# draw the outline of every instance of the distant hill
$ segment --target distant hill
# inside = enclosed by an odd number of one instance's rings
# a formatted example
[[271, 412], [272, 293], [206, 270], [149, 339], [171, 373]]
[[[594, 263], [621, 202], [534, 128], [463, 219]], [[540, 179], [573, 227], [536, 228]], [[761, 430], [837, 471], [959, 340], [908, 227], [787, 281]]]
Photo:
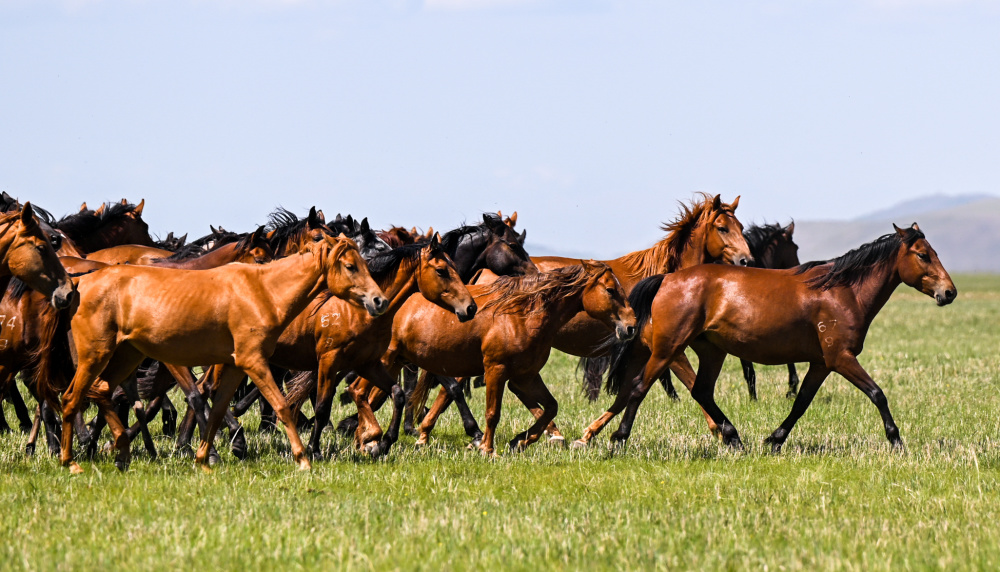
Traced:
[[893, 222], [902, 227], [916, 221], [937, 251], [948, 272], [1000, 272], [1000, 198], [982, 195], [968, 195], [958, 197], [932, 196], [905, 202], [895, 207], [867, 215], [852, 221], [796, 221], [794, 239], [800, 247], [799, 256], [802, 261], [833, 258], [891, 231]]

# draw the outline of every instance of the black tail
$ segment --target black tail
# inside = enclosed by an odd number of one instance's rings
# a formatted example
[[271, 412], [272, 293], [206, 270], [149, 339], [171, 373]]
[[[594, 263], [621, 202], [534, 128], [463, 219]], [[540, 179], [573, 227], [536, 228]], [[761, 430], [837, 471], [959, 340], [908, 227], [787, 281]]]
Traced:
[[624, 380], [628, 366], [628, 356], [636, 343], [640, 343], [640, 339], [644, 328], [651, 318], [651, 305], [661, 285], [665, 275], [660, 273], [640, 281], [632, 290], [628, 301], [636, 315], [637, 332], [635, 336], [627, 342], [616, 343], [612, 349], [610, 369], [606, 385], [606, 391], [610, 394], [617, 394], [620, 390], [623, 382], [628, 382], [632, 380]]

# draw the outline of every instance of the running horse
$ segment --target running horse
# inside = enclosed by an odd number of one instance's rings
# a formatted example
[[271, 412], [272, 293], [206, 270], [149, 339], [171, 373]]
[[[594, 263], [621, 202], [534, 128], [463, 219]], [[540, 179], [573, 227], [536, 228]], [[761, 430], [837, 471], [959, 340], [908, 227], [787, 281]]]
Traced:
[[[690, 393], [716, 425], [723, 442], [733, 448], [743, 448], [738, 432], [713, 399], [715, 384], [727, 353], [758, 363], [777, 365], [796, 362], [810, 363], [789, 416], [765, 441], [778, 453], [796, 422], [807, 409], [820, 386], [832, 371], [839, 373], [871, 399], [881, 415], [887, 439], [895, 448], [903, 445], [883, 391], [857, 361], [871, 323], [899, 284], [907, 285], [935, 299], [940, 307], [951, 303], [957, 296], [956, 287], [916, 222], [909, 228], [900, 228], [827, 263], [809, 264], [786, 270], [700, 266], [672, 274], [652, 277], [639, 284], [630, 298], [639, 319], [640, 332], [633, 342], [617, 345], [607, 387], [619, 394], [609, 410], [585, 430], [581, 445], [593, 437], [621, 410], [627, 411], [611, 441], [621, 443], [628, 439], [635, 415], [652, 382], [689, 346], [699, 356], [699, 368]], [[632, 381], [641, 372], [641, 382]]]
[[[608, 264], [584, 260], [581, 265], [567, 266], [550, 272], [518, 277], [500, 277], [491, 285], [469, 287], [481, 309], [472, 320], [461, 324], [441, 309], [418, 297], [411, 297], [400, 311], [393, 325], [392, 341], [383, 361], [393, 374], [398, 372], [406, 361], [436, 374], [451, 376], [485, 375], [486, 393], [486, 430], [479, 446], [481, 453], [494, 455], [494, 440], [505, 383], [535, 417], [536, 423], [509, 442], [510, 448], [523, 449], [536, 441], [557, 414], [558, 405], [539, 374], [546, 362], [559, 329], [580, 312], [584, 312], [621, 340], [630, 339], [636, 331], [634, 314], [627, 304], [624, 291]], [[432, 408], [421, 425], [419, 443], [426, 443], [440, 409]], [[411, 398], [413, 405], [422, 406], [429, 388], [428, 376], [423, 376]]]
[[[743, 226], [734, 214], [741, 198], [737, 197], [731, 204], [723, 203], [719, 194], [713, 197], [702, 193], [692, 206], [681, 205], [682, 213], [674, 221], [663, 226], [668, 235], [650, 248], [630, 253], [616, 259], [604, 261], [615, 273], [627, 293], [640, 281], [650, 276], [670, 272], [700, 264], [717, 262], [739, 266], [748, 266], [754, 261], [743, 233]], [[585, 358], [606, 358], [609, 333], [601, 324], [582, 313], [561, 328], [553, 346], [564, 352]], [[594, 363], [585, 363], [584, 391], [592, 401], [598, 398], [602, 371], [607, 367], [606, 360], [598, 360]], [[531, 257], [539, 271], [546, 271], [572, 264], [579, 264], [581, 260], [561, 257]]]
[[[283, 329], [323, 290], [364, 307], [374, 316], [384, 312], [389, 304], [370, 276], [353, 240], [324, 236], [293, 255], [266, 265], [231, 264], [210, 270], [183, 270], [127, 265], [111, 266], [78, 278], [79, 302], [74, 306], [70, 326], [77, 357], [77, 370], [63, 396], [60, 463], [76, 474], [83, 470], [72, 458], [72, 419], [79, 413], [87, 393], [99, 378], [111, 391], [148, 356], [161, 362], [190, 367], [224, 363], [213, 380], [216, 394], [208, 426], [195, 460], [207, 472], [208, 451], [236, 387], [248, 374], [275, 409], [288, 434], [294, 459], [301, 470], [311, 467], [284, 399], [269, 371], [268, 360]], [[124, 470], [130, 461], [130, 446], [122, 423], [112, 411], [105, 414], [118, 450], [115, 465]], [[43, 358], [39, 367], [39, 390], [48, 401], [54, 401], [55, 388], [46, 385], [49, 358]]]

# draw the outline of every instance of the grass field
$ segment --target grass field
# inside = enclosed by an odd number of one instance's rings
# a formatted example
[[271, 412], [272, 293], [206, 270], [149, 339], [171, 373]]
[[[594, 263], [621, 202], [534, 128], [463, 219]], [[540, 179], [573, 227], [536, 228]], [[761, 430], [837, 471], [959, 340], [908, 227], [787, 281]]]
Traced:
[[[732, 454], [712, 439], [691, 397], [673, 403], [656, 387], [641, 411], [627, 449], [611, 454], [605, 432], [589, 450], [573, 451], [540, 444], [525, 452], [488, 460], [464, 449], [466, 440], [454, 412], [444, 415], [430, 447], [416, 451], [407, 435], [386, 459], [375, 462], [353, 455], [348, 442], [330, 431], [324, 436], [333, 456], [304, 474], [294, 471], [284, 436], [258, 437], [251, 419], [251, 458], [241, 463], [227, 454], [212, 475], [202, 475], [188, 459], [168, 456], [151, 462], [140, 450], [128, 473], [116, 472], [108, 455], [83, 464], [87, 474], [73, 478], [45, 453], [26, 460], [22, 434], [0, 436], [0, 569], [78, 569], [112, 565], [123, 569], [210, 568], [485, 569], [625, 568], [810, 570], [819, 569], [998, 569], [1000, 558], [1000, 276], [958, 276], [959, 300], [945, 308], [903, 286], [875, 321], [861, 362], [885, 391], [907, 447], [902, 453], [889, 450], [876, 408], [840, 376], [832, 375], [777, 456], [760, 444], [790, 411], [784, 367], [758, 367], [759, 403], [748, 400], [737, 360], [730, 358], [720, 380], [719, 403], [740, 430], [748, 451]], [[573, 359], [555, 354], [542, 374], [560, 402], [559, 425], [572, 439], [611, 402], [606, 395], [595, 405], [581, 397]], [[504, 442], [529, 424], [529, 415], [508, 392], [498, 436]], [[482, 391], [474, 392], [472, 410], [482, 418]], [[170, 439], [157, 437], [161, 452], [172, 451]]]

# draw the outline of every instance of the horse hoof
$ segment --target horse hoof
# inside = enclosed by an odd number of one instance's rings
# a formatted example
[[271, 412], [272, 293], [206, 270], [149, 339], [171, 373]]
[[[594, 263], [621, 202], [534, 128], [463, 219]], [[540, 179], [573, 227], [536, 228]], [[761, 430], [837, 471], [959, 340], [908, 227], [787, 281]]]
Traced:
[[213, 468], [206, 464], [202, 463], [197, 463], [197, 464], [200, 468], [203, 474], [211, 474], [214, 472]]
[[785, 397], [788, 399], [795, 399], [797, 395], [797, 391], [795, 391], [790, 390], [786, 392]]
[[240, 446], [233, 446], [231, 449], [232, 454], [239, 460], [245, 460], [247, 456], [247, 450], [245, 442]]
[[298, 463], [298, 467], [297, 467], [299, 471], [311, 471], [311, 462], [307, 457], [303, 457]]
[[70, 462], [68, 466], [70, 474], [83, 474], [84, 472], [83, 468], [75, 462]]
[[379, 454], [379, 443], [376, 441], [371, 441], [363, 445], [362, 452], [370, 456], [375, 457]]
[[186, 445], [184, 446], [180, 446], [175, 449], [174, 454], [181, 457], [186, 458], [194, 458], [194, 452], [190, 445]]
[[565, 449], [567, 446], [566, 438], [560, 435], [558, 436], [551, 436], [548, 440], [548, 444], [553, 445], [560, 446]]
[[208, 459], [208, 465], [212, 466], [216, 465], [221, 461], [220, 457], [217, 452], [214, 451], [209, 454]]
[[126, 461], [122, 461], [116, 460], [114, 463], [115, 467], [121, 472], [125, 472], [128, 470], [129, 466], [130, 463]]
[[415, 437], [419, 437], [420, 434], [419, 431], [413, 428], [404, 428], [404, 433], [407, 435]]
[[589, 443], [581, 439], [574, 440], [570, 445], [570, 448], [575, 449], [583, 449], [588, 447]]
[[25, 452], [28, 457], [33, 457], [35, 452], [36, 448], [36, 447], [34, 443], [28, 443], [25, 448]]

